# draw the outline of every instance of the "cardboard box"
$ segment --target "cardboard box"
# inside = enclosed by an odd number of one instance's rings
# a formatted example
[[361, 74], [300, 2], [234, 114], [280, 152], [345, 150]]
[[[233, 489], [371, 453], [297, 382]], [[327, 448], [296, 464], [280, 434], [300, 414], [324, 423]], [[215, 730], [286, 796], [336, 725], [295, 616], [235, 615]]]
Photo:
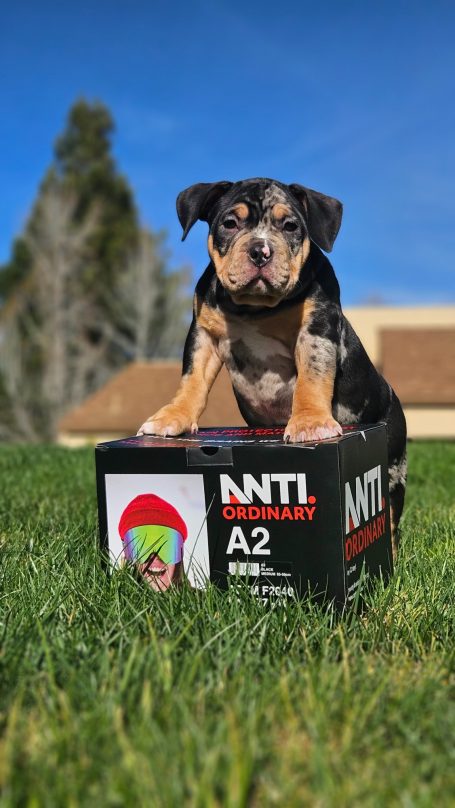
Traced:
[[[124, 563], [125, 555], [132, 554], [126, 537], [150, 536], [143, 524], [163, 526], [160, 540], [168, 542], [160, 554], [141, 557], [136, 565], [155, 589], [165, 589], [172, 578], [175, 584], [185, 574], [192, 586], [204, 588], [208, 578], [223, 589], [243, 579], [261, 599], [301, 597], [310, 592], [341, 605], [353, 603], [363, 570], [370, 577], [381, 575], [387, 580], [392, 571], [386, 440], [385, 424], [347, 427], [341, 437], [314, 443], [284, 444], [282, 428], [225, 428], [201, 429], [198, 434], [171, 438], [141, 436], [99, 444], [96, 448], [97, 480], [101, 547], [108, 549], [113, 564]], [[171, 572], [162, 573], [166, 562]], [[158, 567], [153, 570], [153, 557]]]

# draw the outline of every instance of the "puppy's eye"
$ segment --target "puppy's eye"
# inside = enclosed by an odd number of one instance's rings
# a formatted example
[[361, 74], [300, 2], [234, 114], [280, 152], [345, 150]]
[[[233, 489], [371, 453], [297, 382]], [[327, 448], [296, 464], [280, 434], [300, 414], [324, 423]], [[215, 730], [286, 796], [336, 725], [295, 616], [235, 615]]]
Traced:
[[231, 230], [236, 229], [237, 227], [237, 223], [236, 219], [232, 218], [226, 218], [228, 219], [224, 220], [223, 225], [226, 229]]
[[289, 220], [284, 223], [283, 228], [285, 231], [289, 232], [293, 232], [296, 230], [298, 226], [296, 222]]

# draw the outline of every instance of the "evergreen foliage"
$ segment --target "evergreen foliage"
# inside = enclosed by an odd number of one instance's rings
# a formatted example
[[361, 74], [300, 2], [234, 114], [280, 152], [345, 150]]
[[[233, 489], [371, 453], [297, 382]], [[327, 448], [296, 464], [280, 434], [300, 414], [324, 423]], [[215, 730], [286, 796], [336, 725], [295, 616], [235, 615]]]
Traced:
[[0, 335], [3, 349], [0, 361], [0, 438], [55, 439], [60, 417], [72, 406], [78, 404], [129, 360], [178, 355], [181, 351], [187, 326], [189, 303], [186, 292], [188, 273], [184, 268], [170, 271], [164, 233], [154, 233], [141, 227], [132, 191], [126, 178], [119, 173], [112, 152], [113, 118], [103, 103], [78, 100], [69, 111], [66, 127], [55, 143], [55, 157], [43, 179], [24, 230], [13, 243], [10, 261], [0, 269]]
[[118, 171], [111, 152], [111, 139], [114, 129], [114, 124], [109, 111], [104, 105], [98, 102], [90, 104], [84, 100], [79, 100], [70, 111], [66, 128], [55, 144], [55, 170], [66, 188], [77, 194], [78, 203], [75, 214], [76, 221], [82, 221], [95, 204], [100, 210], [99, 223], [93, 235], [93, 260], [87, 273], [87, 281], [98, 286], [112, 282], [136, 246], [139, 232], [138, 216], [131, 189], [127, 181]]

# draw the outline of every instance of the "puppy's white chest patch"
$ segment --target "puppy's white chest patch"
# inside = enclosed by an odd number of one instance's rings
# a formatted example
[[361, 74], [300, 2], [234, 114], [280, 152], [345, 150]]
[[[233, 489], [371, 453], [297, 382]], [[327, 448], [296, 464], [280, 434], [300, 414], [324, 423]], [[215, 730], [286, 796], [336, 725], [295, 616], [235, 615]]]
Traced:
[[292, 351], [278, 339], [262, 334], [254, 325], [243, 324], [234, 326], [228, 330], [228, 335], [220, 341], [219, 348], [220, 356], [228, 369], [233, 387], [242, 413], [250, 423], [255, 422], [265, 425], [278, 424], [286, 424], [291, 412], [293, 394], [296, 378], [296, 368]]

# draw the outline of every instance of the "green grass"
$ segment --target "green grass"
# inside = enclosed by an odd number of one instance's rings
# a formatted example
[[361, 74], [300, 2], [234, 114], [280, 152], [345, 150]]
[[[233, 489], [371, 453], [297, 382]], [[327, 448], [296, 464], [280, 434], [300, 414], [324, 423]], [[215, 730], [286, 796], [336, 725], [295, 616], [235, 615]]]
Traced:
[[0, 453], [0, 521], [1, 559], [0, 784], [2, 805], [59, 806], [65, 805], [240, 806], [447, 806], [455, 804], [454, 705], [453, 701], [455, 513], [455, 444], [411, 444], [410, 477], [400, 559], [392, 584], [386, 590], [377, 585], [366, 613], [341, 620], [311, 604], [264, 607], [245, 593], [240, 602], [211, 588], [204, 593], [185, 590], [158, 596], [134, 581], [124, 569], [108, 579], [101, 570], [97, 550], [93, 452], [47, 448], [5, 447]]

